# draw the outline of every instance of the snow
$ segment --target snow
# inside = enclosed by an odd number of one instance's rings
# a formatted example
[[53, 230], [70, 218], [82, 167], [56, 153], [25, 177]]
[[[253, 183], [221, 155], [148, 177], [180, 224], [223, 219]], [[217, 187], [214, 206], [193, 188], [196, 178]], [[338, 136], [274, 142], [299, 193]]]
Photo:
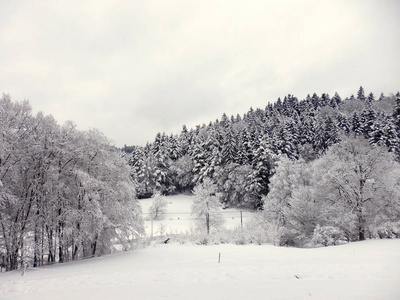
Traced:
[[[336, 299], [400, 299], [400, 240], [371, 240], [331, 247], [310, 249], [287, 248], [268, 245], [216, 245], [208, 246], [189, 244], [180, 245], [172, 238], [168, 244], [153, 242], [146, 248], [80, 261], [37, 268], [28, 268], [23, 277], [20, 270], [0, 274], [0, 299], [179, 299]], [[168, 198], [168, 213], [163, 221], [153, 221], [155, 236], [158, 224], [162, 222], [170, 233], [184, 232], [195, 223], [190, 213], [193, 197], [180, 195]], [[240, 227], [240, 212], [236, 209], [224, 210], [227, 228]], [[141, 200], [143, 212], [147, 212], [152, 200]], [[150, 221], [146, 221], [146, 232], [150, 231]], [[245, 212], [244, 222], [251, 213]], [[221, 253], [221, 263], [217, 262]]]
[[[165, 197], [168, 203], [167, 208], [167, 212], [162, 220], [153, 220], [153, 236], [160, 235], [159, 230], [162, 225], [165, 229], [165, 233], [172, 234], [184, 233], [194, 227], [196, 222], [195, 216], [191, 214], [193, 200], [193, 196], [187, 195], [176, 195]], [[235, 208], [220, 209], [220, 210], [225, 220], [224, 226], [229, 229], [232, 229], [241, 225], [241, 221], [240, 210]], [[141, 205], [145, 222], [145, 229], [148, 236], [151, 236], [151, 222], [149, 214], [149, 208], [153, 200], [154, 199], [143, 199], [139, 201]], [[242, 213], [242, 219], [244, 224], [252, 214], [250, 211], [244, 210]]]
[[[308, 249], [285, 248], [268, 245], [219, 245], [207, 246], [168, 244], [156, 244], [145, 248], [82, 261], [56, 265], [27, 270], [24, 276], [18, 271], [0, 274], [0, 299], [235, 299], [400, 299], [400, 240], [371, 240], [362, 242], [324, 248]], [[217, 262], [221, 252], [221, 263]]]

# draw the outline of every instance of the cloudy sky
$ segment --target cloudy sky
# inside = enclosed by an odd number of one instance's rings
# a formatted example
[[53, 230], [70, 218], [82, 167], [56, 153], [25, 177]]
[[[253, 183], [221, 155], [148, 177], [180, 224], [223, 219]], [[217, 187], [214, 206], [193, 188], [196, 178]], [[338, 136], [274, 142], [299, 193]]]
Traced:
[[291, 93], [303, 100], [307, 94], [328, 92], [332, 96], [336, 90], [343, 98], [356, 93], [361, 84], [367, 92], [390, 94], [400, 90], [400, 0], [311, 1], [193, 0], [125, 1], [98, 0], [88, 1], [14, 1], [0, 0], [0, 92], [10, 94], [13, 100], [29, 100], [34, 110], [53, 115], [60, 124], [67, 120], [73, 120], [80, 129], [98, 128], [118, 146], [129, 145], [142, 145], [153, 140], [157, 132], [180, 133], [183, 123], [189, 127], [215, 120], [225, 113], [229, 115], [243, 114], [250, 108], [264, 107], [267, 103]]

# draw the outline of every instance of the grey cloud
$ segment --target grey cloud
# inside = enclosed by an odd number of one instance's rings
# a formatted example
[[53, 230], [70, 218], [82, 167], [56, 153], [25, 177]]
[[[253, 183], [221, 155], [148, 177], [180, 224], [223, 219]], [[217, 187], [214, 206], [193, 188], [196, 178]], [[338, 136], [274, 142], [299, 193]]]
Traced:
[[373, 92], [397, 92], [400, 66], [399, 2], [394, 0], [361, 2], [335, 1], [244, 1], [121, 1], [93, 0], [81, 2], [67, 1], [21, 2], [9, 1], [2, 5], [0, 24], [0, 92], [10, 93], [14, 100], [29, 99], [34, 109], [53, 115], [60, 123], [71, 118], [81, 129], [98, 128], [119, 146], [126, 144], [143, 144], [154, 139], [156, 132], [179, 133], [183, 124], [192, 125], [211, 122], [223, 114], [242, 114], [251, 107], [264, 107], [267, 103], [290, 93], [302, 98], [308, 93], [337, 92], [343, 97], [355, 92], [359, 85]]

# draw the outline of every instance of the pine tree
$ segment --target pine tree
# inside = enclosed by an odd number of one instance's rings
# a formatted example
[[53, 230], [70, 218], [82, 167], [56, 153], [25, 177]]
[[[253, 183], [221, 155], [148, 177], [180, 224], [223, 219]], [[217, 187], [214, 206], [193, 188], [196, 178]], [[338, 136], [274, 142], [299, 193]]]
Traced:
[[362, 129], [363, 131], [362, 125], [360, 121], [359, 114], [358, 116], [357, 112], [354, 112], [352, 119], [351, 125], [351, 129], [355, 134], [357, 136], [362, 134]]
[[374, 123], [369, 139], [370, 144], [373, 145], [384, 146], [388, 147], [389, 151], [398, 154], [399, 148], [399, 138], [395, 123], [392, 117], [386, 117], [382, 120], [378, 120]]
[[366, 111], [363, 111], [361, 115], [362, 125], [362, 130], [364, 135], [368, 140], [371, 136], [371, 132], [372, 133], [375, 121], [377, 117], [377, 115], [375, 111], [371, 108]]
[[223, 161], [222, 152], [222, 147], [220, 143], [220, 132], [222, 129], [218, 126], [214, 128], [211, 128], [208, 136], [204, 146], [205, 151], [206, 155], [204, 166], [201, 172], [202, 172], [201, 178], [213, 178], [216, 171]]
[[238, 151], [237, 138], [234, 132], [233, 131], [232, 127], [228, 127], [225, 132], [225, 135], [223, 139], [222, 150], [222, 164], [226, 164], [234, 162], [234, 163], [238, 162], [238, 156], [237, 158]]
[[325, 137], [325, 143], [326, 149], [335, 144], [339, 141], [338, 133], [338, 129], [336, 125], [331, 118], [331, 117], [328, 116], [325, 121], [325, 131], [324, 129]]
[[325, 93], [324, 92], [321, 96], [321, 101], [320, 99], [321, 107], [324, 107], [330, 105], [331, 101], [329, 94]]
[[397, 130], [399, 133], [399, 139], [400, 137], [400, 95], [399, 95], [397, 96], [396, 97], [396, 101], [394, 109], [393, 116], [397, 129]]
[[181, 157], [181, 148], [180, 146], [177, 138], [171, 134], [169, 138], [168, 139], [167, 144], [168, 158], [173, 161], [175, 161]]
[[162, 192], [168, 192], [170, 187], [169, 184], [170, 184], [168, 176], [169, 163], [168, 144], [168, 139], [164, 132], [162, 135], [159, 132], [156, 136], [155, 142], [152, 145], [152, 157], [149, 157], [150, 161], [154, 158], [154, 162], [153, 169], [151, 170], [155, 183], [155, 190]]
[[332, 98], [330, 102], [330, 106], [334, 108], [335, 108], [339, 107], [342, 102], [342, 100], [338, 93], [336, 91], [335, 94]]
[[364, 95], [364, 90], [362, 86], [361, 85], [357, 93], [357, 99], [362, 101], [365, 102], [366, 100], [365, 93]]
[[279, 97], [275, 103], [275, 110], [280, 114], [282, 113], [283, 107], [281, 98]]
[[314, 109], [317, 109], [320, 105], [320, 99], [316, 93], [313, 93], [312, 98], [311, 96], [311, 101], [314, 107]]
[[338, 114], [337, 119], [337, 127], [341, 130], [347, 135], [350, 133], [351, 127], [349, 120], [343, 115], [342, 114]]
[[193, 183], [196, 184], [203, 181], [204, 177], [204, 174], [208, 165], [207, 164], [208, 156], [206, 150], [205, 143], [204, 139], [203, 141], [200, 137], [197, 137], [196, 143], [194, 143], [193, 151], [191, 154], [194, 164], [193, 170], [192, 171], [194, 175]]
[[289, 94], [287, 97], [286, 95], [282, 104], [282, 108], [281, 113], [286, 116], [291, 117], [296, 112], [298, 103], [298, 99], [292, 95]]
[[224, 129], [222, 130], [226, 130], [230, 125], [230, 123], [229, 119], [225, 113], [224, 112], [220, 121], [220, 126]]
[[369, 94], [366, 100], [366, 101], [369, 105], [373, 103], [374, 101], [375, 103], [375, 98], [373, 93], [372, 92], [370, 93]]
[[240, 132], [238, 136], [238, 141], [237, 148], [238, 146], [237, 155], [237, 160], [240, 165], [250, 164], [252, 159], [252, 152], [250, 148], [250, 144], [248, 138], [247, 132], [245, 128], [243, 128]]
[[280, 144], [278, 147], [278, 153], [287, 155], [290, 158], [298, 158], [298, 153], [297, 144], [299, 136], [298, 137], [297, 131], [295, 126], [292, 122], [288, 122], [280, 129], [279, 134], [279, 138]]
[[269, 145], [262, 139], [258, 148], [254, 149], [253, 169], [252, 184], [252, 193], [260, 197], [263, 195], [267, 195], [269, 190], [269, 181], [274, 171], [275, 165], [277, 158], [275, 154], [268, 148]]

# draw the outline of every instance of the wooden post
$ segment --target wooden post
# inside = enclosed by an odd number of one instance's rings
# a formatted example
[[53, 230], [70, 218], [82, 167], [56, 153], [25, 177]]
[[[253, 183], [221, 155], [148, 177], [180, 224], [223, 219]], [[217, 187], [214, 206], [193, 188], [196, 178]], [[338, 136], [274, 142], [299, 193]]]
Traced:
[[219, 253], [219, 256], [218, 263], [220, 263], [221, 257], [221, 253]]
[[241, 228], [243, 228], [243, 222], [242, 213], [242, 209], [240, 209], [240, 213], [241, 223]]

